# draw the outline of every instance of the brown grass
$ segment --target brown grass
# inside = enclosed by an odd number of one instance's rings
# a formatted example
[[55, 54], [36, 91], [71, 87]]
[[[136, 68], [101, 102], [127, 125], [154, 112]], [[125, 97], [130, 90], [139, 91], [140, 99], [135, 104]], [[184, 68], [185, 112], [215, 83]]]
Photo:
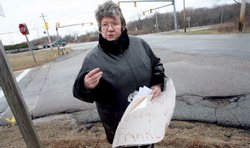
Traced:
[[[241, 33], [238, 30], [238, 24], [236, 23], [224, 23], [226, 24], [221, 24], [213, 25], [213, 27], [208, 28], [200, 30], [189, 30], [189, 28], [187, 28], [186, 33], [184, 33], [184, 29], [181, 29], [177, 32], [172, 31], [166, 32], [162, 32], [163, 35], [199, 35], [216, 34], [224, 34]], [[250, 23], [246, 23], [244, 28], [243, 33], [250, 33]], [[149, 32], [143, 32], [146, 33], [151, 33]]]
[[[13, 54], [8, 54], [7, 56], [10, 64], [14, 72], [15, 71], [20, 70], [32, 67], [40, 66], [46, 63], [56, 60], [60, 55], [58, 54], [58, 50], [55, 48], [47, 50], [41, 50], [33, 51], [36, 62], [34, 60], [31, 52], [30, 51], [26, 52], [19, 53]], [[72, 51], [70, 48], [65, 48], [65, 50], [69, 52]]]
[[[233, 148], [250, 147], [250, 136], [249, 132], [244, 130], [235, 128], [223, 127], [212, 124], [196, 122], [175, 121], [171, 121], [170, 126], [166, 130], [165, 136], [163, 140], [155, 145], [155, 148], [223, 148]], [[76, 122], [76, 120], [71, 116], [67, 114], [62, 114], [53, 117], [49, 117], [46, 119], [42, 119], [39, 121], [34, 121], [35, 128], [42, 144], [46, 148], [111, 148], [111, 146], [106, 140], [105, 132], [101, 123], [100, 122], [94, 123], [90, 129], [85, 128], [81, 123]], [[26, 148], [24, 141], [20, 132], [17, 126], [12, 127], [0, 127], [0, 137], [1, 141], [0, 143], [0, 147], [8, 148], [11, 147]], [[228, 132], [230, 133], [230, 137], [226, 136]]]

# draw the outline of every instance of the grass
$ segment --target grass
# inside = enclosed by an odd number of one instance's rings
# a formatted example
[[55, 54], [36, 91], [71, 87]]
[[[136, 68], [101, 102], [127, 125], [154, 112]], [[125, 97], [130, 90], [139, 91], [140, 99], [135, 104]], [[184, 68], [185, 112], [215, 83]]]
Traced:
[[213, 29], [205, 29], [203, 30], [189, 31], [188, 28], [186, 33], [182, 32], [184, 31], [182, 30], [179, 32], [165, 32], [162, 34], [167, 35], [198, 35], [213, 34], [220, 34], [218, 32]]
[[[58, 55], [58, 50], [54, 48], [55, 49], [43, 50], [39, 50], [33, 51], [36, 62], [34, 60], [32, 55], [30, 51], [26, 52], [19, 53], [13, 54], [9, 54], [7, 55], [8, 59], [13, 71], [15, 71], [29, 68], [43, 65], [44, 64], [55, 60], [62, 55]], [[69, 52], [72, 51], [70, 48], [65, 48], [65, 50]]]
[[[197, 30], [194, 28], [189, 29], [188, 27], [186, 30], [188, 32], [184, 33], [184, 29], [180, 29], [179, 32], [173, 32], [173, 31], [161, 33], [164, 35], [199, 35], [216, 34], [224, 34], [239, 33], [238, 28], [238, 24], [232, 23], [226, 23], [224, 24], [219, 24], [210, 26], [203, 28], [202, 27], [197, 29]], [[245, 28], [243, 32], [244, 33], [250, 33], [250, 24], [246, 24]]]

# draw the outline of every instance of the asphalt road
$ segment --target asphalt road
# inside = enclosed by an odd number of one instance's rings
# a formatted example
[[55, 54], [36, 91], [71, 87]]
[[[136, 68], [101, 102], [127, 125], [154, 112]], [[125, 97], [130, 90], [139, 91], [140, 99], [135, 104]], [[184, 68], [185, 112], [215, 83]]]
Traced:
[[[173, 118], [180, 120], [195, 120], [215, 123], [233, 126], [250, 127], [250, 114], [249, 116], [250, 107], [250, 34], [209, 35], [172, 35], [152, 34], [140, 36], [146, 40], [161, 59], [166, 71], [166, 75], [172, 78], [177, 92], [177, 101], [175, 111]], [[87, 104], [72, 97], [72, 86], [75, 78], [80, 68], [85, 55], [98, 43], [96, 42], [69, 45], [75, 51], [59, 59], [55, 62], [49, 63], [43, 66], [32, 69], [26, 75], [19, 83], [26, 103], [32, 116], [35, 118], [53, 114], [93, 109], [95, 108], [94, 104]], [[10, 117], [11, 113], [3, 97], [0, 96], [0, 124], [5, 125], [5, 118]]]
[[229, 56], [249, 61], [250, 59], [250, 45], [249, 47], [250, 35], [248, 34], [230, 34], [222, 35], [224, 34], [212, 35], [164, 35], [163, 32], [161, 36], [161, 34], [156, 35], [144, 35], [142, 36], [153, 48], [158, 49], [167, 49], [173, 51], [173, 52], [190, 53], [202, 55], [227, 56]]

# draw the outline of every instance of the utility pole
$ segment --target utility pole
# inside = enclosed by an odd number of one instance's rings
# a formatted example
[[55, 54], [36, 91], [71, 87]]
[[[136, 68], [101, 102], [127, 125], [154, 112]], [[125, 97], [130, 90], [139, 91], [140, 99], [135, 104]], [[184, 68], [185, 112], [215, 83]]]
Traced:
[[159, 32], [159, 28], [158, 19], [158, 13], [156, 11], [155, 16], [156, 14], [156, 28], [157, 32]]
[[223, 5], [221, 12], [221, 19], [220, 23], [222, 24], [223, 23], [224, 11], [224, 7]]
[[46, 15], [45, 17], [43, 13], [42, 12], [42, 16], [39, 16], [43, 18], [44, 23], [47, 34], [50, 46], [50, 48], [52, 44], [51, 43], [50, 35], [49, 34], [48, 25], [46, 21], [45, 20]]
[[176, 13], [175, 0], [173, 0], [172, 3], [173, 3], [174, 13], [174, 20], [175, 32], [177, 32], [177, 28], [178, 30], [177, 25], [177, 20]]
[[183, 0], [183, 8], [184, 22], [184, 31], [186, 34], [186, 13], [185, 4], [185, 0]]
[[241, 32], [243, 32], [245, 19], [245, 14], [246, 4], [246, 0], [242, 0], [241, 4], [240, 17], [239, 28], [237, 29]]

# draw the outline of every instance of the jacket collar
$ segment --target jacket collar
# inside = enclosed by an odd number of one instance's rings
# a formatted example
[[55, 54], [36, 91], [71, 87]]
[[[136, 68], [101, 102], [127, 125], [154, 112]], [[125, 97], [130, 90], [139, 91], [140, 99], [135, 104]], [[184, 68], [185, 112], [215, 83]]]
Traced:
[[121, 36], [116, 40], [114, 41], [109, 41], [103, 38], [101, 34], [99, 34], [99, 45], [104, 51], [104, 52], [116, 55], [118, 55], [122, 53], [126, 50], [128, 49], [129, 43], [129, 38], [127, 33], [127, 29], [125, 28], [122, 32]]

